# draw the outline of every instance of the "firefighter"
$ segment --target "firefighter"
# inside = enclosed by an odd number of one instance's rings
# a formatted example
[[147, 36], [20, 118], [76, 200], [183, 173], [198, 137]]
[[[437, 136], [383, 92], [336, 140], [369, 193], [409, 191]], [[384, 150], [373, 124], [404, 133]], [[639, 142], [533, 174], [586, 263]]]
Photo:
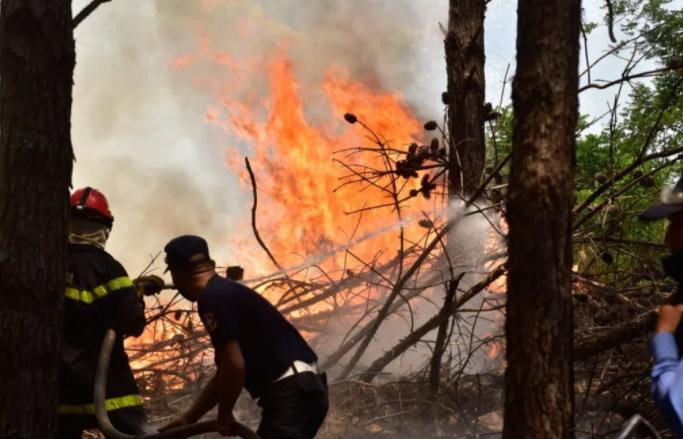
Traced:
[[94, 415], [93, 390], [95, 373], [102, 340], [107, 329], [114, 329], [118, 335], [112, 353], [107, 381], [106, 408], [113, 424], [120, 431], [131, 434], [145, 433], [145, 417], [142, 407], [142, 401], [124, 349], [123, 340], [126, 335], [139, 336], [145, 327], [144, 302], [124, 268], [104, 249], [114, 221], [104, 194], [96, 189], [87, 187], [75, 191], [70, 198], [71, 212], [69, 223], [68, 265], [63, 332], [63, 343], [59, 376], [58, 439], [80, 438], [84, 429], [97, 427]]
[[206, 241], [200, 237], [184, 235], [174, 239], [165, 246], [166, 261], [176, 287], [187, 300], [198, 303], [199, 315], [210, 336], [214, 348], [217, 371], [188, 411], [161, 429], [161, 431], [195, 422], [216, 405], [218, 409], [216, 428], [221, 434], [229, 434], [233, 408], [242, 388], [246, 389], [262, 409], [262, 417], [258, 432], [261, 438], [313, 438], [322, 424], [328, 410], [328, 394], [325, 374], [318, 370], [316, 355], [296, 329], [262, 296], [240, 283], [222, 277], [216, 274], [214, 261], [210, 258]]
[[651, 345], [654, 362], [652, 372], [652, 390], [656, 405], [662, 415], [672, 429], [676, 438], [683, 438], [683, 326], [679, 324], [683, 315], [683, 176], [675, 186], [667, 187], [662, 191], [661, 202], [650, 207], [640, 215], [641, 220], [651, 221], [665, 219], [669, 221], [664, 240], [665, 245], [670, 249], [671, 255], [662, 260], [665, 273], [678, 284], [678, 289], [671, 299], [659, 308], [655, 332]]

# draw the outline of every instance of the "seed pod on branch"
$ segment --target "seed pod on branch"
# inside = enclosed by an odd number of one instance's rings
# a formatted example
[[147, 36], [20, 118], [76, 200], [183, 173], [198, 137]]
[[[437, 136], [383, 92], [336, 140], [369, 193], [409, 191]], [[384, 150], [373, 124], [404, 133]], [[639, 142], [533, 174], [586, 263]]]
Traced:
[[[423, 161], [428, 159], [432, 156], [431, 155], [430, 149], [426, 146], [421, 146], [419, 149], [419, 153], [418, 158]], [[421, 167], [422, 163], [420, 163]]]
[[426, 229], [431, 229], [433, 225], [432, 221], [431, 221], [427, 219], [421, 219], [418, 223], [419, 226]]
[[422, 178], [420, 183], [421, 185], [420, 193], [421, 192], [425, 199], [430, 199], [432, 190], [436, 189], [436, 184], [430, 181], [430, 176], [429, 174], [425, 174]]
[[357, 122], [357, 118], [354, 114], [350, 113], [345, 113], [344, 115], [344, 119], [350, 124], [354, 124]]
[[437, 123], [436, 122], [432, 120], [433, 121], [429, 121], [424, 124], [424, 129], [428, 131], [432, 131], [437, 129], [438, 127]]

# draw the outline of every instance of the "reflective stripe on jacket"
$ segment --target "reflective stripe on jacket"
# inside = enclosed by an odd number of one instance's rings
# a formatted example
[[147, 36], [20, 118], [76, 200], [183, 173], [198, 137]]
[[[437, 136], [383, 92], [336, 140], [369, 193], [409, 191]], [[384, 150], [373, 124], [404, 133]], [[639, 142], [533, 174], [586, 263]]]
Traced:
[[[119, 397], [111, 398], [105, 400], [105, 407], [106, 411], [110, 411], [128, 407], [139, 406], [143, 405], [143, 400], [139, 395], [133, 394], [135, 395], [127, 395]], [[78, 405], [69, 405], [63, 404], [58, 406], [58, 413], [64, 415], [66, 414], [71, 415], [80, 415], [95, 414], [95, 407], [94, 402], [90, 404]]]
[[109, 410], [143, 404], [122, 342], [125, 335], [139, 336], [145, 327], [144, 303], [137, 293], [124, 268], [108, 253], [94, 246], [83, 244], [68, 244], [68, 283], [65, 289], [65, 310], [63, 330], [64, 337], [59, 376], [59, 414], [93, 414], [93, 392], [95, 373], [101, 345], [106, 329], [113, 328], [118, 335], [113, 347], [107, 380], [106, 405]]

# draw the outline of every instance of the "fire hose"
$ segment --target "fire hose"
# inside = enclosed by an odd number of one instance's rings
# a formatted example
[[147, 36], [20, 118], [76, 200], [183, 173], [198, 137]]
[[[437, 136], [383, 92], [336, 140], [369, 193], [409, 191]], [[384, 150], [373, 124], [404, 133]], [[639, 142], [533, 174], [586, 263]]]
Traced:
[[[204, 421], [179, 427], [160, 433], [155, 433], [135, 436], [123, 433], [117, 430], [110, 421], [105, 405], [106, 384], [112, 349], [116, 338], [116, 332], [110, 328], [106, 333], [102, 345], [96, 371], [94, 391], [95, 415], [101, 430], [107, 439], [161, 439], [182, 438], [215, 431], [215, 421]], [[237, 421], [233, 421], [230, 436], [237, 436], [246, 439], [259, 439], [258, 435], [249, 428]]]

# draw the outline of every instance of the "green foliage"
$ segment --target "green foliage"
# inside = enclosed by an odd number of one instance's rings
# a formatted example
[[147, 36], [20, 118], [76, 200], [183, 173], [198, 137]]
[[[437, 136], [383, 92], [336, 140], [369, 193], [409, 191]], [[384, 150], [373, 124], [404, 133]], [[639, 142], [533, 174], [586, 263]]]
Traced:
[[616, 12], [625, 18], [624, 31], [629, 35], [642, 35], [649, 46], [644, 51], [649, 58], [659, 60], [666, 64], [681, 58], [683, 51], [683, 11], [675, 9], [672, 0], [621, 0], [616, 3]]
[[[643, 243], [660, 243], [666, 226], [664, 221], [645, 223], [637, 219], [637, 215], [649, 206], [658, 201], [662, 187], [674, 183], [682, 175], [676, 154], [646, 161], [613, 184], [608, 184], [614, 176], [618, 175], [642, 157], [654, 153], [672, 151], [683, 146], [683, 87], [680, 83], [683, 76], [680, 72], [670, 72], [657, 77], [648, 84], [630, 83], [624, 87], [617, 114], [597, 132], [589, 130], [589, 117], [580, 115], [577, 128], [575, 187], [575, 209], [591, 197], [592, 201], [575, 215], [574, 222], [579, 225], [575, 230], [575, 260], [579, 270], [587, 270], [599, 277], [601, 281], [615, 283], [617, 278], [628, 282], [622, 274], [640, 270], [646, 265], [656, 266], [664, 249]], [[666, 65], [683, 58], [683, 11], [673, 10], [668, 0], [616, 0], [615, 5], [615, 26], [621, 25], [624, 32], [631, 37], [640, 36], [637, 43], [640, 55]], [[512, 146], [512, 132], [514, 119], [511, 107], [505, 107], [488, 133], [488, 169], [492, 167], [510, 153]], [[583, 30], [589, 32], [595, 29], [594, 23], [586, 23]], [[606, 184], [610, 187], [604, 192], [601, 188]], [[595, 191], [600, 191], [600, 196], [594, 197]]]

